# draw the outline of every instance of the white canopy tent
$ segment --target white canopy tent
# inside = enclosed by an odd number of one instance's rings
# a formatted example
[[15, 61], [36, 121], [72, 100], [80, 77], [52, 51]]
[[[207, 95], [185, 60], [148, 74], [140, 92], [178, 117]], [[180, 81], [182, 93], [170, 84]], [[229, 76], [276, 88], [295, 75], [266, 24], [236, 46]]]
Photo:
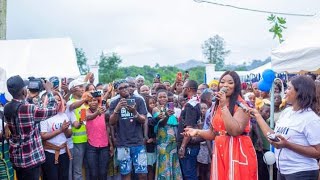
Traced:
[[319, 34], [320, 30], [320, 17], [318, 14], [316, 17], [304, 24], [300, 26], [291, 33], [285, 41], [272, 51], [271, 55], [272, 63], [272, 68], [275, 72], [279, 73], [283, 72], [294, 73], [313, 72], [320, 73], [320, 38]]
[[37, 77], [49, 77], [53, 76], [64, 77], [76, 77], [80, 75], [79, 70], [77, 64], [77, 60], [74, 47], [71, 38], [56, 38], [52, 39], [41, 39], [19, 40], [0, 40], [0, 67], [6, 71], [7, 78], [14, 75], [19, 75], [24, 78], [32, 76]]
[[23, 78], [26, 79], [31, 76], [36, 77], [43, 77], [47, 78], [52, 76], [65, 77], [77, 77], [80, 75], [79, 70], [77, 64], [77, 60], [74, 47], [72, 42], [70, 38], [55, 38], [53, 39], [41, 39], [19, 40], [0, 40], [0, 96], [4, 94], [6, 99], [9, 100], [12, 98], [8, 91], [6, 86], [6, 82], [7, 78], [15, 75], [19, 75]]

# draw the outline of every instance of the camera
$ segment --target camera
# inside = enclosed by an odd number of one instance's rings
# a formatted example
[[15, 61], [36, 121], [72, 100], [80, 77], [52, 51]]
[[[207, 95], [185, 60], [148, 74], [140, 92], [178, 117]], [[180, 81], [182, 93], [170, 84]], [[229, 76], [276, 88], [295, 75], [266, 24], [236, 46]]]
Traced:
[[174, 111], [174, 103], [173, 102], [169, 102], [166, 104], [166, 108], [170, 110]]
[[91, 95], [94, 97], [101, 97], [102, 94], [101, 91], [93, 91], [95, 92], [91, 92]]
[[65, 85], [67, 84], [67, 80], [65, 76], [64, 78], [61, 79], [61, 83]]
[[162, 78], [161, 77], [161, 76], [158, 72], [155, 77], [158, 79]]
[[49, 78], [49, 81], [53, 84], [53, 88], [58, 88], [59, 86], [59, 82], [60, 84], [59, 78], [54, 76], [54, 77]]
[[43, 81], [46, 81], [45, 78], [41, 78], [29, 77], [28, 80], [29, 78], [29, 83], [27, 87], [30, 91], [39, 92], [44, 90], [43, 83]]
[[178, 81], [182, 81], [182, 72], [177, 72], [176, 78]]
[[102, 104], [101, 105], [102, 107], [106, 107], [107, 103], [107, 101], [106, 100], [102, 100]]
[[59, 81], [53, 81], [52, 83], [54, 88], [60, 87], [59, 86]]
[[135, 105], [135, 99], [127, 99], [127, 104], [128, 106], [132, 106]]

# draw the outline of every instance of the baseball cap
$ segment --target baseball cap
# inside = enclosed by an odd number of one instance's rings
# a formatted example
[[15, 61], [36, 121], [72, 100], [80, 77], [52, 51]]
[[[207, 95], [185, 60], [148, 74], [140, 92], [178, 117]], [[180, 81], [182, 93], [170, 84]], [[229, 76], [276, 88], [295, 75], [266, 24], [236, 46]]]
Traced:
[[14, 97], [18, 94], [20, 90], [24, 88], [26, 86], [27, 86], [26, 82], [18, 75], [10, 77], [7, 81], [7, 87], [10, 94]]
[[69, 89], [69, 90], [74, 87], [82, 85], [86, 84], [85, 83], [85, 82], [78, 79], [74, 79], [76, 80], [71, 81], [68, 87]]

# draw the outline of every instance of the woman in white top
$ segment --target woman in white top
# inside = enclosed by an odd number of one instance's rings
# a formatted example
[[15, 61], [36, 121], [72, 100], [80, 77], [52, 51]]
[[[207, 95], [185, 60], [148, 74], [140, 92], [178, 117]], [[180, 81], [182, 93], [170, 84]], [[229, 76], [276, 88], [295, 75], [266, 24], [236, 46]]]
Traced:
[[251, 109], [250, 110], [254, 115], [265, 136], [269, 133], [276, 136], [273, 141], [271, 137], [267, 140], [276, 148], [275, 153], [278, 170], [277, 180], [295, 180], [301, 179], [305, 180], [307, 179], [318, 180], [319, 168], [317, 163], [317, 159], [320, 158], [320, 118], [314, 111], [316, 98], [315, 85], [313, 80], [306, 76], [302, 75], [295, 77], [289, 82], [285, 100], [293, 106], [291, 106], [286, 108], [281, 114], [277, 123], [274, 131], [267, 125], [257, 110]]
[[71, 137], [71, 128], [69, 120], [67, 115], [65, 112], [65, 103], [63, 98], [58, 92], [54, 92], [53, 94], [56, 100], [57, 104], [58, 113], [50, 118], [44, 121], [40, 121], [41, 133], [41, 137], [43, 141], [43, 146], [45, 151], [46, 161], [42, 166], [43, 170], [43, 180], [63, 180], [68, 179], [69, 170], [69, 160], [71, 156], [67, 144], [67, 138]]

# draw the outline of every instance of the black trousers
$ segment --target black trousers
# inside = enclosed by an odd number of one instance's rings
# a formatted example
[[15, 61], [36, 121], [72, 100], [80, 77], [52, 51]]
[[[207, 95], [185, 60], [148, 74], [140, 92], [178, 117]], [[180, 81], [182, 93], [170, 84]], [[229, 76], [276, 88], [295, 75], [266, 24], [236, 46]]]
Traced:
[[319, 170], [316, 170], [312, 171], [303, 171], [291, 174], [286, 174], [288, 175], [281, 174], [278, 172], [277, 176], [277, 180], [318, 180], [319, 172]]
[[[263, 152], [259, 151], [256, 151], [258, 166], [258, 179], [261, 180], [269, 180], [269, 174], [268, 165], [264, 162], [263, 158], [264, 152], [266, 152], [269, 150], [263, 150]], [[273, 164], [273, 179], [276, 180], [277, 180], [277, 171], [276, 164]]]
[[17, 179], [20, 180], [39, 180], [40, 174], [40, 165], [38, 165], [38, 166], [30, 168], [14, 168], [16, 172]]
[[58, 159], [59, 163], [57, 164], [53, 163], [55, 162], [54, 156], [56, 156], [52, 153], [46, 152], [45, 150], [46, 160], [44, 164], [42, 164], [43, 176], [43, 180], [67, 180], [69, 175], [69, 163], [70, 161], [68, 156], [67, 153], [61, 154]]

